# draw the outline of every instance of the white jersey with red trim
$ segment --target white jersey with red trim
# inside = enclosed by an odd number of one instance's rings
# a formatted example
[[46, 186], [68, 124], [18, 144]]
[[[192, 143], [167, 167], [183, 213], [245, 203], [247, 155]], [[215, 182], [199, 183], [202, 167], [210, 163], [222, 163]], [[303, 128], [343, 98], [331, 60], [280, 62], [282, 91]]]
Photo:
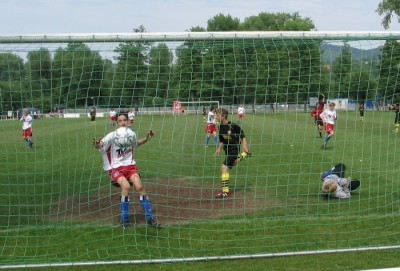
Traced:
[[321, 119], [325, 121], [327, 123], [331, 124], [335, 124], [335, 120], [337, 119], [337, 114], [335, 110], [325, 109], [320, 115]]
[[[101, 141], [103, 144], [102, 148], [98, 150], [101, 152], [103, 160], [103, 169], [106, 171], [123, 166], [133, 165], [137, 164], [133, 158], [133, 154], [134, 148], [138, 147], [137, 140], [135, 145], [127, 148], [121, 148], [114, 144], [113, 141], [115, 132], [111, 132], [104, 137]], [[136, 139], [136, 133], [135, 136]]]
[[216, 120], [214, 112], [211, 111], [208, 113], [207, 124], [215, 124]]
[[26, 115], [28, 116], [22, 116], [20, 120], [22, 123], [22, 129], [25, 130], [29, 128], [32, 128], [33, 117], [32, 119], [31, 115]]

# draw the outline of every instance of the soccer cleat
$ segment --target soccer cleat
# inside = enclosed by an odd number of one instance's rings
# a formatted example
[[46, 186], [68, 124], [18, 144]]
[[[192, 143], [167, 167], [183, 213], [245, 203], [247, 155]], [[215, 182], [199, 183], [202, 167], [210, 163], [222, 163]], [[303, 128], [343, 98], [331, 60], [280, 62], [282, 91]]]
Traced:
[[122, 228], [123, 229], [127, 229], [131, 227], [132, 226], [131, 223], [127, 222], [122, 223], [120, 224]]
[[325, 150], [326, 148], [327, 142], [324, 142], [321, 147], [321, 149]]
[[225, 198], [230, 197], [230, 192], [226, 192], [220, 191], [216, 194], [215, 198]]
[[154, 218], [150, 218], [152, 219], [147, 220], [147, 223], [150, 227], [159, 228], [161, 227], [161, 223], [157, 222]]

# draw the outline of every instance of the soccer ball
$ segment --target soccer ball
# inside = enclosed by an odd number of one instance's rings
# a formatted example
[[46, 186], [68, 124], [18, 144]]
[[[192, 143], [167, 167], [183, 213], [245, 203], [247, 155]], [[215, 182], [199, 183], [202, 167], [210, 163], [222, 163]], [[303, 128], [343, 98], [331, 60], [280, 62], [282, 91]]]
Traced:
[[136, 144], [137, 139], [136, 135], [130, 128], [126, 127], [119, 127], [115, 132], [113, 141], [115, 145], [121, 148], [126, 148], [137, 145]]

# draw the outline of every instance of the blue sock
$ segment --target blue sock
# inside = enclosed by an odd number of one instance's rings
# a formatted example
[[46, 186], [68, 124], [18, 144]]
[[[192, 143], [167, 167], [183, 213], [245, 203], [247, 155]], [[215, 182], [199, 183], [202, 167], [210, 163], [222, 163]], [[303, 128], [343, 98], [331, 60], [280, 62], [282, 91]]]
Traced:
[[215, 144], [218, 145], [218, 138], [215, 134], [214, 138]]
[[121, 218], [121, 223], [129, 223], [129, 197], [123, 197], [121, 196], [120, 204]]
[[32, 143], [31, 139], [27, 139], [27, 144], [29, 148], [32, 148], [33, 143]]
[[148, 195], [141, 195], [140, 198], [140, 203], [145, 213], [145, 215], [146, 221], [152, 219], [153, 217], [152, 211], [151, 209], [151, 205], [149, 200], [147, 196]]
[[323, 172], [321, 177], [324, 178], [331, 174], [332, 174], [333, 171], [335, 167], [332, 167], [332, 168], [325, 172]]
[[324, 141], [327, 143], [330, 139], [330, 138], [329, 134], [325, 139]]
[[206, 139], [206, 145], [208, 145], [210, 138], [210, 136], [207, 136]]

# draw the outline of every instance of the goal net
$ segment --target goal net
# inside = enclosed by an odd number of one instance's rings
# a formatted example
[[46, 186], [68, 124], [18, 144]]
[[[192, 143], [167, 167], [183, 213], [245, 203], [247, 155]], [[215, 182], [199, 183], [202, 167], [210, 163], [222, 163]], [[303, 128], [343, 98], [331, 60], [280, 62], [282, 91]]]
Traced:
[[[2, 146], [0, 153], [0, 267], [46, 264], [132, 263], [237, 258], [399, 248], [400, 216], [399, 128], [395, 121], [399, 101], [400, 32], [205, 32], [201, 33], [160, 33], [0, 36], [0, 135]], [[91, 146], [92, 138], [100, 138], [117, 128], [109, 117], [111, 109], [135, 113], [132, 128], [141, 140], [150, 129], [156, 133], [152, 140], [134, 151], [134, 157], [155, 217], [163, 226], [159, 230], [148, 226], [136, 190], [130, 190], [129, 216], [132, 226], [126, 229], [120, 226], [120, 189], [111, 185], [109, 173], [103, 170], [101, 154]], [[208, 113], [211, 105], [228, 110], [228, 120], [235, 124], [239, 122], [251, 154], [226, 170], [224, 149], [218, 154], [214, 147], [205, 148], [206, 124], [201, 116], [205, 107]], [[360, 187], [345, 194], [351, 198], [333, 198], [337, 193], [321, 194], [323, 181], [319, 175], [340, 163], [346, 164], [345, 177], [360, 181]], [[319, 131], [311, 112], [323, 100], [325, 109], [334, 101], [337, 115], [333, 133], [328, 138], [325, 130]], [[27, 141], [22, 136], [22, 116], [25, 109], [33, 118], [33, 136]], [[185, 114], [175, 114], [177, 103], [186, 109]], [[226, 192], [229, 197], [215, 198], [220, 191]], [[96, 108], [96, 120], [91, 119], [90, 112]], [[244, 111], [239, 117], [238, 106], [243, 106]], [[228, 138], [233, 130], [224, 134]]]

